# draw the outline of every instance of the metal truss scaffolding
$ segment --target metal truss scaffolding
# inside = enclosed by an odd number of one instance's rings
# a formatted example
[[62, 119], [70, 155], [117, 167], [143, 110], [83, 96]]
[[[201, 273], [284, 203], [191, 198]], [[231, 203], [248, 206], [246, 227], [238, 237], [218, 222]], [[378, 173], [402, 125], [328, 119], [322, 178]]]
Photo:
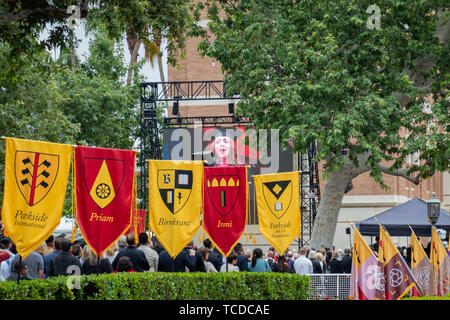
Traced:
[[[227, 97], [226, 88], [224, 82], [220, 80], [212, 81], [153, 82], [141, 83], [140, 148], [140, 154], [138, 158], [138, 163], [140, 174], [138, 181], [138, 197], [141, 201], [140, 208], [148, 208], [148, 159], [162, 159], [161, 136], [162, 127], [188, 127], [200, 123], [202, 127], [216, 126], [226, 124], [246, 125], [251, 124], [251, 119], [243, 117], [237, 117], [233, 115], [225, 116], [177, 117], [165, 117], [162, 126], [158, 124], [157, 115], [157, 106], [159, 102], [205, 100], [228, 100], [239, 99], [239, 97]], [[298, 154], [298, 168], [301, 172], [300, 177], [301, 228], [302, 236], [298, 246], [308, 245], [310, 238], [314, 220], [320, 199], [320, 189], [317, 163], [313, 160], [316, 153], [316, 144], [310, 143], [306, 154]]]

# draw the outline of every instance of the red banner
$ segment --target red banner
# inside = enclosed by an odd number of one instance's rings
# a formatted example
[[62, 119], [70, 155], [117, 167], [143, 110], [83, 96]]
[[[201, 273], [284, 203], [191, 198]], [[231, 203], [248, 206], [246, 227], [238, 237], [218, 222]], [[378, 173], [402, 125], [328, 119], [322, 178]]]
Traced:
[[247, 214], [247, 198], [248, 188], [246, 167], [233, 167], [208, 167], [204, 168], [203, 203], [203, 218], [204, 228], [210, 239], [221, 253], [225, 256], [227, 256], [241, 237], [245, 229]]
[[135, 160], [135, 152], [130, 150], [124, 150], [84, 147], [78, 146], [75, 150], [76, 192], [77, 220], [83, 236], [89, 246], [99, 256], [123, 234], [128, 230], [131, 224], [133, 200], [133, 183]]
[[[133, 213], [132, 222], [130, 227], [129, 232], [133, 232], [137, 234], [138, 235], [146, 231], [146, 223], [145, 225], [146, 219], [146, 210], [144, 209], [133, 209]], [[137, 237], [135, 241], [138, 241]]]

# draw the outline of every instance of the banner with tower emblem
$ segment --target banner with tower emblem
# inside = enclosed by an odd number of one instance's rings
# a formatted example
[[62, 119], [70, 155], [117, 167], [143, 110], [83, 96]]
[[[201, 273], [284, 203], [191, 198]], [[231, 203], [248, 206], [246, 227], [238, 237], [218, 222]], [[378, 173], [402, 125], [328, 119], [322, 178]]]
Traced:
[[203, 196], [203, 218], [204, 228], [210, 239], [220, 252], [226, 257], [240, 239], [245, 229], [247, 214], [247, 196], [248, 192], [247, 171], [247, 167], [242, 166], [238, 167], [205, 167], [204, 171]]
[[282, 255], [300, 233], [300, 225], [301, 221], [300, 208], [299, 172], [287, 172], [283, 173], [260, 175], [253, 176], [259, 222], [259, 230], [266, 240], [275, 248], [278, 253]]
[[202, 199], [203, 161], [150, 160], [149, 160], [149, 227], [154, 233], [171, 257], [176, 257], [181, 250], [191, 241], [200, 228], [200, 220]]
[[107, 249], [122, 235], [128, 230], [131, 224], [133, 201], [133, 191], [135, 160], [135, 151], [77, 146], [75, 152], [76, 217], [82, 234], [90, 248], [99, 256]]
[[70, 168], [73, 146], [69, 145], [35, 141], [10, 138], [6, 138], [5, 180], [2, 216], [6, 232], [15, 244], [18, 252], [24, 259], [53, 233], [54, 229], [59, 225], [63, 208]]

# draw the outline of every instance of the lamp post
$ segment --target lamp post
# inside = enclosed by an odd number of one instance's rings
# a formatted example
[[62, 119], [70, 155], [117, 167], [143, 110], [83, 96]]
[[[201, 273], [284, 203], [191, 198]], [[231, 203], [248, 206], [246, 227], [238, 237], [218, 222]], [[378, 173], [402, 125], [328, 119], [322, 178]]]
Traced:
[[440, 207], [441, 203], [435, 196], [435, 192], [432, 193], [432, 198], [426, 202], [427, 204], [427, 216], [429, 221], [432, 225], [432, 227], [435, 227], [440, 215]]
[[[435, 196], [435, 192], [432, 193], [432, 198], [426, 202], [427, 204], [427, 215], [428, 219], [432, 226], [431, 229], [431, 238], [432, 236], [433, 230], [436, 226], [436, 224], [439, 218], [440, 212], [440, 202]], [[436, 281], [435, 276], [432, 276], [431, 278], [433, 294], [434, 295], [438, 294], [437, 293]]]

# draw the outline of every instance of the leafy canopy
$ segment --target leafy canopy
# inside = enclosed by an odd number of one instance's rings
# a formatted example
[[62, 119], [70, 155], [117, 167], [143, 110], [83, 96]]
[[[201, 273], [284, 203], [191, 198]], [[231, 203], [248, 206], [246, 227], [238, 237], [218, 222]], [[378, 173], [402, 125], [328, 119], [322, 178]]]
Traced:
[[[364, 154], [364, 164], [369, 166], [375, 179], [382, 182], [379, 163], [390, 162], [390, 171], [404, 166], [407, 156], [420, 150], [422, 162], [420, 167], [410, 165], [409, 172], [420, 171], [423, 178], [448, 167], [449, 151], [449, 106], [448, 95], [449, 65], [448, 42], [435, 36], [438, 19], [448, 19], [448, 13], [442, 13], [444, 1], [407, 1], [389, 0], [377, 1], [381, 16], [380, 28], [368, 28], [368, 19], [374, 18], [365, 10], [372, 4], [368, 1], [337, 1], [315, 0], [296, 1], [244, 0], [240, 1], [209, 1], [201, 5], [208, 7], [209, 28], [213, 36], [198, 45], [201, 52], [220, 61], [229, 93], [241, 95], [238, 112], [251, 117], [258, 128], [279, 128], [284, 142], [293, 136], [295, 149], [304, 151], [311, 140], [319, 144], [319, 153], [316, 160], [326, 160], [326, 171], [339, 169], [347, 156], [357, 166], [362, 165], [357, 158]], [[404, 71], [419, 68], [420, 58], [431, 56], [431, 66], [415, 81]], [[424, 108], [426, 99], [431, 102], [430, 108]], [[432, 79], [427, 82], [419, 79]]]

